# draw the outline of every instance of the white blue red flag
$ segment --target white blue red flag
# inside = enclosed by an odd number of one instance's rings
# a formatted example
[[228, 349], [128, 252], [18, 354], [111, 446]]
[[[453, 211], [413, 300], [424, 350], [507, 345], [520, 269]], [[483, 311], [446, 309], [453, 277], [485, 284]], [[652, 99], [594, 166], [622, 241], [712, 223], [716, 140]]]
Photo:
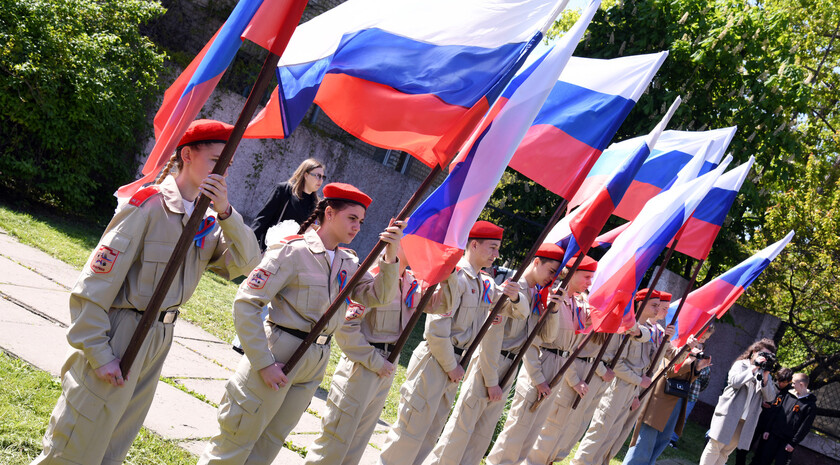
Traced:
[[[555, 193], [567, 199], [571, 199], [602, 152], [650, 82], [667, 56], [668, 51], [652, 54], [631, 56], [607, 60], [575, 57], [570, 60], [515, 154], [509, 166]], [[610, 168], [610, 172], [618, 164], [620, 160]]]
[[599, 332], [620, 333], [632, 327], [635, 322], [632, 304], [634, 295], [641, 280], [647, 270], [687, 220], [731, 161], [730, 155], [717, 168], [693, 180], [665, 191], [651, 199], [623, 234], [619, 235], [613, 245], [600, 261], [593, 280], [589, 300], [591, 306], [592, 329]]
[[575, 24], [540, 61], [539, 66], [529, 68], [530, 73], [510, 84], [515, 89], [508, 100], [497, 100], [486, 118], [496, 115], [488, 124], [482, 124], [471, 136], [450, 166], [450, 173], [444, 181], [417, 209], [409, 219], [402, 242], [409, 263], [418, 279], [434, 284], [446, 278], [460, 258], [467, 242], [469, 232], [499, 181], [512, 156], [546, 99], [600, 4], [600, 0], [594, 0], [585, 9]]
[[[673, 339], [675, 347], [682, 347], [687, 341], [690, 336], [695, 334], [714, 317], [721, 318], [744, 292], [781, 252], [794, 236], [794, 232], [790, 231], [783, 239], [767, 247], [702, 287], [689, 294], [677, 320], [677, 331]], [[680, 301], [676, 301], [671, 304], [669, 308], [668, 321], [672, 320]]]
[[[659, 193], [672, 182], [678, 173], [710, 142], [707, 153], [707, 162], [700, 170], [700, 174], [710, 171], [722, 158], [737, 128], [731, 127], [699, 132], [667, 130], [663, 133], [653, 151], [640, 170], [614, 214], [629, 221], [635, 218], [646, 202]], [[570, 202], [571, 207], [578, 205], [596, 193], [604, 183], [609, 174], [641, 140], [637, 140], [635, 144], [629, 144], [633, 139], [624, 142], [628, 144], [620, 147], [623, 151], [605, 151], [587, 175], [580, 188]]]
[[240, 47], [243, 35], [258, 33], [260, 40], [253, 40], [260, 45], [281, 52], [299, 21], [306, 4], [307, 0], [240, 0], [226, 21], [189, 65], [166, 91], [160, 108], [155, 116], [154, 123], [156, 143], [144, 165], [141, 179], [120, 188], [116, 194], [120, 199], [129, 197], [146, 183], [152, 182], [168, 160], [190, 123], [194, 121]]
[[429, 166], [448, 164], [453, 154], [470, 134], [546, 30], [568, 0], [349, 0], [297, 28], [280, 62], [277, 72], [279, 84], [264, 111], [253, 120], [245, 137], [286, 137], [297, 127], [314, 101], [338, 125], [353, 135], [375, 146], [407, 151]]
[[636, 146], [622, 163], [616, 167], [600, 190], [558, 223], [546, 237], [545, 242], [555, 243], [565, 249], [564, 265], [581, 250], [586, 254], [595, 239], [626, 192], [644, 162], [681, 102], [678, 96], [667, 113], [650, 134], [642, 139], [641, 143], [635, 142]]

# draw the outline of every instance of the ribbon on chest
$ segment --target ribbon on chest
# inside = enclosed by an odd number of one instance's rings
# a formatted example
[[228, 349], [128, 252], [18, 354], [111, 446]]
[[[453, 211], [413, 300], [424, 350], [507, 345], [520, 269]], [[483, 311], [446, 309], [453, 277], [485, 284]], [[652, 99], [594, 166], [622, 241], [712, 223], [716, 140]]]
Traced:
[[197, 247], [202, 248], [205, 242], [205, 238], [212, 232], [216, 224], [216, 218], [212, 216], [208, 216], [202, 220], [201, 224], [198, 231], [195, 235], [193, 240]]

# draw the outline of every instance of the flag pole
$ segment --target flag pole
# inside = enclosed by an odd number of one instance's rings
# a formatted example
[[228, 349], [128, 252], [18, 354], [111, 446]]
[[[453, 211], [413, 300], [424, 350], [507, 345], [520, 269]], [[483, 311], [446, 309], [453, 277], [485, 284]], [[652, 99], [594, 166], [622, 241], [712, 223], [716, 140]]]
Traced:
[[[693, 272], [691, 279], [685, 289], [677, 309], [670, 322], [669, 325], [673, 325], [675, 324], [687, 297], [693, 288], [700, 270], [705, 261], [705, 258], [698, 262]], [[656, 352], [652, 359], [653, 360], [657, 360], [661, 355], [664, 349], [665, 344], [668, 342], [664, 337], [663, 340], [658, 347]], [[651, 366], [647, 371], [646, 376], [650, 377], [652, 374], [655, 367]]]
[[[120, 361], [120, 371], [127, 376], [145, 339], [157, 318], [164, 299], [178, 271], [183, 264], [187, 252], [203, 218], [203, 214], [210, 205], [211, 199], [201, 193], [193, 213], [186, 223], [142, 316]], [[220, 155], [211, 173], [223, 175], [230, 163], [242, 137], [273, 77], [280, 58], [278, 54], [270, 52], [267, 57], [235, 124], [231, 134]]]
[[[566, 361], [555, 376], [552, 379], [549, 383], [549, 386], [552, 390], [561, 380], [565, 373], [571, 366], [576, 358], [594, 337], [596, 333], [595, 331], [590, 331], [585, 338], [568, 357]], [[543, 397], [538, 399], [530, 406], [530, 411], [535, 412], [540, 404], [546, 397]]]
[[[677, 360], [688, 351], [689, 345], [686, 343], [669, 363], [664, 369], [658, 372], [651, 382], [649, 386], [641, 391], [638, 397], [640, 400], [644, 398], [651, 389], [655, 386], [656, 382], [660, 379], [675, 365]], [[695, 338], [699, 334], [701, 334], [709, 328], [714, 320], [713, 315], [708, 322], [695, 334]]]
[[[325, 312], [310, 330], [305, 339], [303, 339], [295, 351], [285, 363], [282, 369], [285, 374], [289, 374], [308, 349], [320, 335], [321, 331], [326, 327], [330, 320], [337, 312], [351, 292], [377, 259], [387, 243], [379, 239], [374, 247], [332, 302]], [[394, 219], [396, 221], [404, 221], [420, 202], [423, 196], [430, 187], [438, 174], [442, 172], [441, 165], [437, 163]]]
[[[547, 236], [560, 219], [569, 200], [563, 199], [555, 210], [553, 214], [525, 257], [522, 260], [519, 267], [510, 281], [515, 282], [519, 281]], [[469, 361], [485, 335], [491, 326], [494, 319], [500, 312], [504, 304], [508, 299], [507, 295], [502, 294], [498, 299], [470, 346], [464, 352], [459, 363], [465, 371]], [[516, 366], [518, 362], [515, 359], [512, 366]]]
[[392, 349], [388, 357], [388, 362], [395, 364], [414, 327], [415, 327], [428, 303], [433, 295], [437, 287], [437, 284], [428, 287], [424, 292], [413, 313]]

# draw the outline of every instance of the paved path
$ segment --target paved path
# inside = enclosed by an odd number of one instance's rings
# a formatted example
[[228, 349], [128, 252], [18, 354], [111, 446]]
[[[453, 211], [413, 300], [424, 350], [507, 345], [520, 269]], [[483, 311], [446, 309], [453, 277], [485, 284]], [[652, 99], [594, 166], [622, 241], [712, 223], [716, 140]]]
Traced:
[[[20, 243], [0, 228], [0, 348], [57, 377], [69, 348], [65, 335], [69, 319], [68, 303], [69, 291], [80, 273], [77, 269], [38, 250]], [[240, 358], [228, 344], [185, 320], [179, 320], [175, 326], [175, 338], [161, 376], [191, 391], [201, 394], [214, 403], [220, 402], [226, 380], [234, 371]], [[207, 439], [218, 431], [215, 407], [161, 380], [145, 426], [163, 437], [176, 440], [184, 448], [199, 455]], [[288, 439], [297, 447], [309, 447], [320, 428], [320, 416], [325, 413], [325, 391], [319, 390], [309, 407], [317, 416], [306, 412]], [[303, 459], [290, 449], [284, 448], [273, 463], [285, 465], [303, 463]], [[380, 422], [370, 444], [379, 448], [384, 441], [387, 424]], [[378, 456], [378, 449], [368, 446], [361, 464], [373, 464]]]

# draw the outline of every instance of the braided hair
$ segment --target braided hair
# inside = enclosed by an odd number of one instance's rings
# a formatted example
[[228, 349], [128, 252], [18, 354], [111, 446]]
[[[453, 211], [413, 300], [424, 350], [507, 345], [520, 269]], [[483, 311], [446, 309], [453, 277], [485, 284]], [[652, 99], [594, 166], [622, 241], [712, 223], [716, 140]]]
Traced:
[[326, 208], [330, 207], [337, 211], [340, 211], [352, 205], [357, 205], [356, 203], [333, 199], [322, 199], [317, 204], [311, 215], [301, 224], [298, 234], [303, 234], [314, 224], [323, 224]]
[[183, 160], [181, 156], [182, 149], [185, 147], [189, 147], [197, 149], [210, 145], [211, 143], [201, 141], [178, 147], [175, 152], [170, 158], [153, 184], [159, 184], [171, 173], [174, 167], [176, 173], [183, 168]]

